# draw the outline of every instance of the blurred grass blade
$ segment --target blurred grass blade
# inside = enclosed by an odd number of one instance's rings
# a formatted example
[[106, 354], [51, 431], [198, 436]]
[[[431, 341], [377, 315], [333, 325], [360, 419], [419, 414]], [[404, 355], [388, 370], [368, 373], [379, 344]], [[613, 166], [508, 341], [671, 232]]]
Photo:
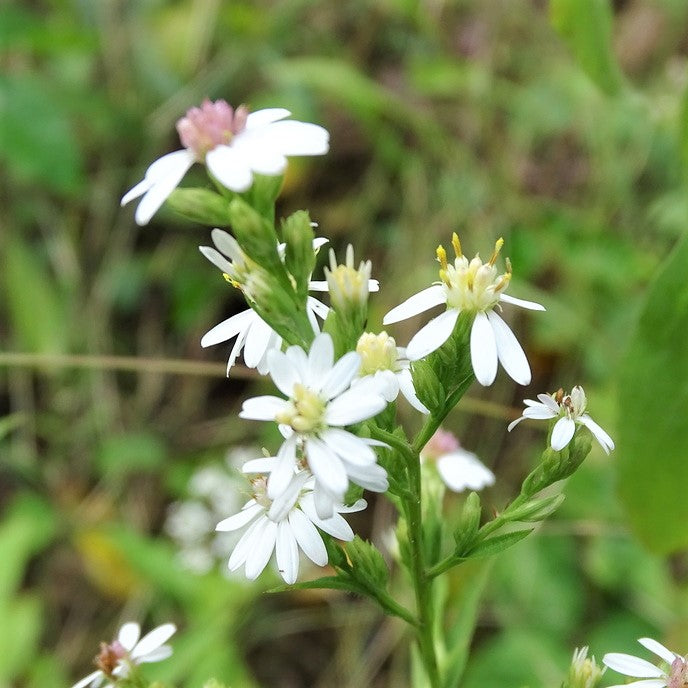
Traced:
[[611, 39], [613, 15], [608, 0], [550, 0], [550, 15], [552, 23], [574, 54], [581, 67], [597, 86], [610, 96], [619, 92], [623, 83], [622, 76], [613, 52]]
[[661, 555], [688, 548], [688, 501], [685, 494], [688, 481], [688, 427], [685, 410], [688, 406], [688, 358], [686, 351], [688, 332], [688, 234], [668, 259], [650, 290], [621, 372], [618, 462], [620, 494], [635, 532], [648, 548]]

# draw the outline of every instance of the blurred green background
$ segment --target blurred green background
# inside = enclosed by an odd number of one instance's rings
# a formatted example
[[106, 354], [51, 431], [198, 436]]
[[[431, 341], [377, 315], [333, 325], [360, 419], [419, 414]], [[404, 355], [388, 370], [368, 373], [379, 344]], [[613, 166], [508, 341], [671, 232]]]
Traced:
[[[593, 416], [619, 443], [611, 459], [597, 449], [566, 488], [567, 500], [554, 519], [491, 566], [464, 687], [557, 687], [575, 646], [587, 644], [598, 658], [606, 651], [636, 652], [636, 638], [649, 634], [680, 653], [688, 653], [688, 286], [688, 246], [680, 240], [688, 224], [688, 6], [684, 0], [465, 0], [233, 1], [209, 0], [30, 0], [0, 5], [0, 168], [2, 172], [0, 227], [0, 686], [63, 687], [91, 671], [99, 640], [110, 640], [123, 621], [179, 624], [173, 659], [150, 667], [150, 675], [193, 688], [212, 675], [235, 687], [406, 686], [409, 682], [403, 628], [365, 602], [331, 592], [261, 593], [277, 581], [268, 575], [253, 585], [224, 577], [222, 563], [203, 574], [189, 571], [165, 523], [171, 503], [190, 498], [189, 479], [202, 468], [223, 466], [229, 449], [270, 441], [235, 416], [252, 383], [245, 370], [224, 380], [227, 347], [200, 350], [200, 335], [243, 305], [195, 247], [209, 243], [209, 232], [162, 211], [143, 229], [119, 200], [155, 158], [179, 147], [173, 123], [206, 96], [259, 107], [287, 106], [297, 119], [322, 123], [332, 134], [328, 157], [291, 161], [280, 201], [281, 215], [305, 206], [337, 249], [352, 241], [359, 257], [371, 258], [383, 290], [372, 298], [371, 324], [377, 328], [385, 311], [436, 278], [435, 247], [458, 231], [466, 253], [487, 256], [500, 235], [515, 269], [511, 294], [545, 303], [548, 312], [511, 320], [528, 353], [534, 375], [529, 389], [517, 388], [502, 374], [491, 389], [473, 388], [446, 425], [499, 476], [483, 503], [500, 510], [543, 447], [545, 428], [524, 426], [505, 434], [524, 396], [584, 384]], [[390, 507], [380, 498], [353, 525], [379, 544], [392, 524]], [[461, 571], [450, 580], [449, 615], [453, 598], [473, 584]], [[392, 333], [403, 346], [421, 320], [396, 326]], [[184, 183], [205, 183], [199, 168]]]

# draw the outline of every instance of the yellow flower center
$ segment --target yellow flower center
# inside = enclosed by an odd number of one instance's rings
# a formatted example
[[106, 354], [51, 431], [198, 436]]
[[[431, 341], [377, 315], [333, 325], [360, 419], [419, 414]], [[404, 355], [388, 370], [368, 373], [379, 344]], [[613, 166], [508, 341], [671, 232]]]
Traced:
[[287, 424], [297, 433], [314, 433], [323, 426], [323, 418], [326, 406], [326, 402], [315, 393], [300, 383], [295, 383], [293, 397], [288, 403], [287, 408], [276, 416], [277, 422]]
[[359, 373], [362, 376], [369, 375], [382, 370], [389, 370], [396, 371], [398, 355], [395, 340], [384, 331], [379, 334], [369, 333], [365, 333], [359, 338], [356, 349], [357, 353], [361, 356], [361, 367]]
[[506, 262], [507, 271], [500, 275], [495, 267], [495, 263], [504, 242], [502, 238], [496, 242], [494, 251], [488, 263], [483, 263], [478, 254], [470, 262], [462, 253], [458, 236], [454, 233], [452, 243], [456, 257], [453, 264], [448, 263], [445, 249], [441, 245], [437, 250], [437, 257], [440, 264], [439, 277], [447, 293], [447, 307], [474, 312], [490, 310], [499, 302], [500, 293], [506, 289], [511, 279], [511, 268], [508, 258]]

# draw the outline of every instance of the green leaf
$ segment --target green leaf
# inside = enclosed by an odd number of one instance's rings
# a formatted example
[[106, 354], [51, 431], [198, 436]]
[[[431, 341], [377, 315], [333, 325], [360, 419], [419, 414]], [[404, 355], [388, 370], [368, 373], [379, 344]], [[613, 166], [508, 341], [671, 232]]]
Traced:
[[16, 337], [18, 346], [27, 351], [38, 353], [63, 353], [67, 347], [67, 334], [70, 328], [66, 325], [64, 311], [52, 276], [38, 257], [17, 235], [10, 234], [4, 246], [5, 252], [2, 275], [10, 318]]
[[483, 541], [469, 552], [466, 556], [472, 558], [476, 557], [491, 556], [499, 553], [507, 549], [520, 541], [529, 535], [533, 529], [525, 529], [495, 536]]
[[688, 483], [688, 425], [684, 411], [688, 406], [688, 358], [686, 351], [688, 332], [688, 234], [669, 257], [649, 292], [626, 357], [622, 365], [619, 404], [620, 416], [617, 458], [620, 494], [634, 531], [649, 549], [662, 555], [688, 548], [688, 502], [686, 490]]
[[599, 88], [609, 95], [613, 95], [619, 92], [623, 83], [621, 73], [612, 50], [612, 11], [608, 0], [550, 0], [550, 13], [552, 24], [573, 52], [581, 67]]
[[156, 435], [144, 433], [132, 433], [112, 436], [105, 439], [97, 455], [97, 461], [103, 474], [116, 477], [123, 476], [135, 471], [152, 471], [163, 463], [167, 455], [164, 445]]
[[363, 588], [350, 579], [340, 576], [328, 576], [309, 581], [300, 582], [290, 585], [279, 586], [266, 591], [270, 593], [279, 593], [296, 589], [304, 590], [315, 589], [330, 589], [346, 591], [361, 595], [367, 594]]

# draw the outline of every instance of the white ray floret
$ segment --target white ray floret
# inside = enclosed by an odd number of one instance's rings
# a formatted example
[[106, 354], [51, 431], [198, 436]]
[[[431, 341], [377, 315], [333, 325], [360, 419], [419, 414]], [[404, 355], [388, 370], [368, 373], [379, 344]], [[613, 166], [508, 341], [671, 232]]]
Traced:
[[448, 309], [431, 320], [414, 335], [406, 350], [410, 361], [422, 359], [442, 346], [452, 334], [461, 313], [474, 314], [470, 337], [471, 360], [476, 379], [484, 386], [491, 385], [495, 378], [499, 361], [510, 377], [520, 384], [527, 385], [531, 379], [530, 367], [524, 352], [510, 328], [497, 312], [502, 302], [532, 310], [546, 310], [539, 304], [503, 294], [511, 279], [511, 268], [507, 260], [507, 272], [499, 276], [495, 263], [503, 242], [500, 238], [488, 263], [483, 263], [478, 256], [469, 261], [462, 253], [458, 237], [454, 233], [452, 241], [456, 256], [453, 264], [448, 263], [445, 250], [439, 246], [437, 253], [440, 264], [440, 282], [421, 291], [387, 313], [383, 320], [385, 325], [407, 319], [444, 303]]
[[321, 518], [331, 517], [333, 503], [342, 502], [350, 480], [368, 489], [382, 492], [387, 490], [386, 473], [377, 463], [372, 441], [360, 438], [342, 428], [373, 417], [382, 411], [387, 403], [381, 391], [372, 382], [350, 386], [360, 367], [361, 359], [357, 352], [348, 352], [335, 363], [333, 342], [329, 334], [322, 333], [315, 338], [308, 354], [301, 347], [293, 346], [283, 352], [273, 349], [268, 354], [269, 372], [276, 386], [287, 398], [264, 396], [246, 400], [239, 415], [245, 419], [274, 421], [282, 425], [286, 438], [278, 453], [278, 463], [270, 475], [267, 487], [269, 499], [275, 499], [287, 488], [297, 467], [297, 461], [303, 461], [314, 475], [317, 511]]
[[[249, 308], [228, 318], [212, 328], [201, 338], [201, 347], [206, 347], [222, 343], [236, 337], [228, 359], [227, 376], [243, 349], [244, 363], [249, 368], [255, 368], [262, 374], [267, 374], [267, 353], [272, 349], [280, 349], [283, 340], [253, 309]], [[252, 289], [251, 283], [255, 276], [255, 267], [245, 255], [236, 241], [229, 233], [216, 228], [210, 233], [216, 248], [201, 245], [199, 249], [207, 259], [222, 271], [228, 281], [244, 292], [250, 300]], [[328, 307], [318, 300], [309, 296], [306, 303], [307, 314], [315, 333], [319, 331], [316, 315], [322, 319], [326, 318], [329, 311]], [[323, 238], [315, 238], [312, 246], [316, 252], [328, 240]], [[277, 249], [282, 256], [284, 252], [281, 244]]]
[[659, 657], [668, 665], [668, 669], [664, 670], [644, 659], [622, 653], [609, 653], [604, 656], [602, 661], [609, 668], [626, 676], [636, 678], [640, 680], [613, 686], [609, 688], [628, 688], [632, 687], [655, 688], [679, 688], [688, 684], [688, 659], [673, 652], [660, 643], [650, 638], [640, 638], [638, 642]]
[[[260, 476], [253, 479], [254, 495], [238, 513], [218, 523], [216, 531], [232, 531], [247, 528], [235, 547], [228, 561], [228, 568], [233, 571], [244, 565], [246, 577], [250, 580], [256, 579], [269, 563], [274, 551], [278, 570], [286, 583], [293, 584], [299, 575], [299, 549], [316, 565], [325, 566], [328, 561], [327, 552], [318, 528], [338, 539], [348, 541], [354, 539], [354, 533], [341, 514], [359, 511], [366, 507], [366, 501], [360, 500], [348, 507], [340, 504], [334, 506], [332, 515], [326, 519], [320, 518], [315, 510], [313, 491], [313, 478], [305, 470], [291, 477], [286, 489], [274, 501], [268, 497], [266, 477]], [[251, 464], [257, 468], [274, 467], [276, 459], [272, 457], [246, 463], [247, 472], [253, 472]]]
[[117, 639], [108, 644], [102, 643], [100, 652], [95, 659], [95, 664], [100, 668], [74, 684], [71, 688], [84, 688], [88, 686], [95, 688], [102, 685], [114, 685], [118, 679], [125, 678], [129, 675], [133, 667], [140, 664], [161, 661], [172, 655], [172, 648], [165, 643], [176, 632], [176, 628], [171, 622], [157, 627], [140, 639], [140, 624], [133, 622], [128, 622], [121, 627], [118, 633]]
[[234, 109], [222, 100], [212, 102], [206, 99], [200, 107], [191, 108], [176, 124], [184, 148], [161, 157], [149, 166], [142, 181], [125, 194], [121, 202], [122, 206], [138, 197], [143, 196], [136, 210], [135, 219], [138, 225], [146, 225], [179, 183], [194, 162], [205, 164], [213, 178], [231, 191], [245, 192], [252, 184], [254, 174], [273, 176], [283, 174], [287, 164], [287, 156], [312, 156], [326, 154], [329, 148], [329, 133], [323, 128], [314, 124], [285, 119], [291, 114], [287, 109], [271, 108], [249, 113], [245, 105]]
[[570, 442], [574, 435], [577, 424], [587, 427], [605, 452], [609, 454], [615, 447], [613, 440], [585, 411], [587, 406], [587, 399], [582, 387], [576, 385], [572, 390], [570, 395], [565, 395], [562, 389], [553, 395], [537, 394], [538, 401], [528, 399], [524, 400], [525, 407], [522, 416], [511, 422], [508, 427], [509, 432], [525, 418], [547, 420], [559, 418], [552, 429], [550, 442], [553, 449], [560, 451]]
[[495, 476], [480, 460], [477, 455], [461, 447], [457, 438], [450, 432], [438, 429], [425, 446], [421, 452], [421, 460], [426, 461], [434, 461], [441, 479], [449, 489], [455, 492], [461, 492], [467, 489], [477, 491], [494, 484]]

